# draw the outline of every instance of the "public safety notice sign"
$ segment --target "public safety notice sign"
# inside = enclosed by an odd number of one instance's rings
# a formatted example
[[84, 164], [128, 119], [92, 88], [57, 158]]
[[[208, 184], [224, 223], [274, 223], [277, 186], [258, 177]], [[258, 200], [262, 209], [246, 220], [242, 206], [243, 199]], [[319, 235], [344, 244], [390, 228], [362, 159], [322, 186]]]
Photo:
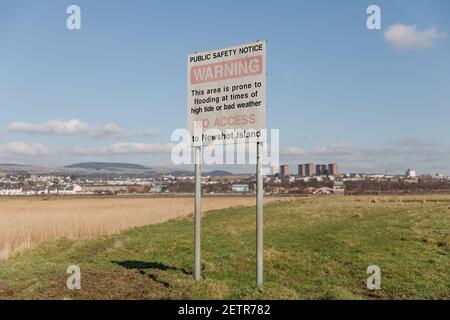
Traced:
[[264, 137], [262, 129], [266, 129], [266, 41], [258, 41], [227, 48], [195, 53], [188, 56], [187, 62], [188, 66], [188, 87], [187, 124], [192, 140], [193, 145], [206, 145], [216, 143], [230, 143], [263, 141]]

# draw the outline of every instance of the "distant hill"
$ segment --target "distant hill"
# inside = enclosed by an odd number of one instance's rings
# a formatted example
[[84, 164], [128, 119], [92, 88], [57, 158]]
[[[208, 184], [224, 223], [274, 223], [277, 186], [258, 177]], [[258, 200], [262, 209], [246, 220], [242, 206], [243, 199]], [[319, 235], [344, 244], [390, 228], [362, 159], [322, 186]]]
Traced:
[[212, 170], [214, 171], [206, 172], [202, 175], [213, 176], [233, 176], [234, 174], [228, 171], [222, 170]]
[[[85, 162], [83, 163], [78, 163], [56, 168], [40, 166], [6, 163], [0, 165], [0, 176], [4, 176], [8, 174], [25, 175], [29, 174], [52, 175], [72, 175], [84, 177], [115, 177], [119, 176], [136, 177], [154, 177], [163, 174], [169, 174], [175, 176], [194, 176], [194, 170], [176, 169], [165, 167], [147, 167], [142, 165], [126, 163], [102, 162]], [[228, 171], [222, 170], [214, 170], [210, 171], [202, 171], [203, 176], [230, 176], [235, 175]]]
[[194, 175], [194, 171], [184, 170], [171, 170], [173, 171], [169, 171], [165, 172], [166, 174], [176, 176], [190, 176]]
[[28, 165], [19, 164], [11, 163], [0, 163], [0, 167], [27, 167]]
[[114, 168], [129, 169], [146, 169], [146, 167], [141, 165], [136, 164], [124, 163], [120, 163], [100, 162], [87, 162], [83, 163], [79, 163], [66, 166], [64, 167], [67, 168], [71, 168], [92, 169], [97, 169], [97, 170]]
[[39, 173], [43, 173], [45, 174], [49, 172], [48, 168], [37, 166], [20, 164], [8, 163], [3, 163], [1, 164], [0, 165], [0, 175], [11, 174], [18, 174]]

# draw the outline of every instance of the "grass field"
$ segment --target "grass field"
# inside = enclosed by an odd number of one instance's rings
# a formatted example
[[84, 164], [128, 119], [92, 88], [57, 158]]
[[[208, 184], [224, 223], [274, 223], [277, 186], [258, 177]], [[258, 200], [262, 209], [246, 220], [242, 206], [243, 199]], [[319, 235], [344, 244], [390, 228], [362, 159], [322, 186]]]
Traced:
[[[255, 208], [242, 207], [210, 211], [203, 220], [202, 265], [204, 279], [200, 282], [193, 281], [191, 273], [193, 262], [193, 223], [191, 215], [159, 224], [139, 227], [114, 235], [104, 236], [91, 240], [62, 240], [45, 243], [0, 263], [0, 299], [32, 299], [217, 299], [221, 298], [244, 299], [450, 299], [450, 197], [421, 196], [416, 197], [317, 197], [269, 204], [265, 206], [265, 283], [262, 289], [255, 287]], [[379, 265], [382, 274], [381, 289], [373, 291], [366, 288], [367, 270], [368, 265]], [[81, 267], [81, 290], [66, 289], [67, 267], [73, 263]]]
[[[193, 212], [193, 203], [191, 198], [104, 198], [100, 197], [92, 198], [55, 197], [51, 198], [41, 197], [33, 197], [31, 198], [0, 198], [0, 260], [5, 259], [15, 254], [45, 241], [63, 238], [76, 239], [85, 239], [94, 238], [100, 235], [113, 234], [128, 228], [164, 222], [171, 219]], [[253, 205], [256, 201], [250, 197], [209, 197], [204, 199], [202, 205], [205, 210], [221, 209], [233, 206]], [[266, 202], [273, 201], [273, 198], [267, 198]]]

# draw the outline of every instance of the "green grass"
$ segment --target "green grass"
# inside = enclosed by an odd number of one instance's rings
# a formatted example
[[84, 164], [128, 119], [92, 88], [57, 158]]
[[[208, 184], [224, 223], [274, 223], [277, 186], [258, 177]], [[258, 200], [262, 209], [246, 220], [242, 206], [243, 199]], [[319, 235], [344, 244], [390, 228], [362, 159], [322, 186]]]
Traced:
[[[390, 197], [318, 197], [268, 204], [265, 208], [265, 281], [263, 289], [255, 287], [255, 208], [237, 208], [208, 212], [202, 221], [202, 266], [204, 279], [199, 282], [192, 281], [193, 251], [193, 224], [192, 217], [172, 221], [162, 224], [135, 228], [116, 235], [85, 241], [61, 240], [44, 244], [0, 263], [0, 299], [62, 299], [66, 298], [81, 299], [250, 299], [450, 299], [450, 198], [414, 197], [395, 198]], [[66, 288], [66, 268], [72, 264], [80, 265], [82, 289], [73, 291]], [[379, 265], [382, 273], [382, 289], [373, 291], [366, 288], [367, 270], [368, 265]]]

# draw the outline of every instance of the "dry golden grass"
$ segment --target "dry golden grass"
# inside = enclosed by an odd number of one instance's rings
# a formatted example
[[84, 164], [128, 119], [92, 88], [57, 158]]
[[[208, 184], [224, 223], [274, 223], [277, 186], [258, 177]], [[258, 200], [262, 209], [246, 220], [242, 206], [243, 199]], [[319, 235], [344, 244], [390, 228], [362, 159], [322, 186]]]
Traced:
[[[43, 242], [60, 238], [79, 239], [86, 239], [98, 236], [117, 233], [127, 228], [164, 222], [171, 219], [187, 215], [193, 212], [193, 198], [51, 198], [47, 199], [41, 198], [14, 198], [0, 199], [0, 260], [5, 259], [23, 250]], [[251, 206], [255, 204], [255, 199], [251, 197], [207, 197], [202, 199], [202, 212], [237, 206]], [[266, 198], [264, 202], [271, 202], [275, 198]]]

